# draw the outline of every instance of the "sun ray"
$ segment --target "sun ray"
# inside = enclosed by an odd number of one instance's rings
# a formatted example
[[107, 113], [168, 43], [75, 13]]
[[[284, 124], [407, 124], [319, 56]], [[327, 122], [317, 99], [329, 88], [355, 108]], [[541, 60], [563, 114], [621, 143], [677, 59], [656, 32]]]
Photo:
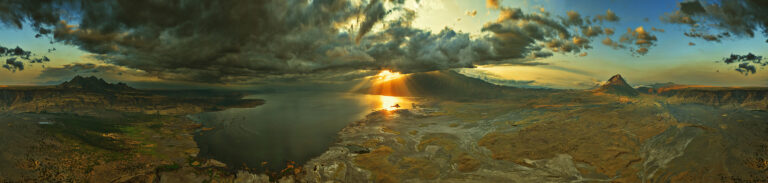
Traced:
[[372, 78], [374, 78], [371, 88], [370, 89], [369, 94], [373, 94], [389, 96], [409, 96], [410, 94], [407, 84], [407, 79], [403, 75], [398, 72], [392, 72], [389, 70], [384, 70]]
[[377, 77], [379, 82], [385, 82], [401, 78], [403, 76], [398, 72], [392, 72], [389, 70], [384, 70], [375, 76]]

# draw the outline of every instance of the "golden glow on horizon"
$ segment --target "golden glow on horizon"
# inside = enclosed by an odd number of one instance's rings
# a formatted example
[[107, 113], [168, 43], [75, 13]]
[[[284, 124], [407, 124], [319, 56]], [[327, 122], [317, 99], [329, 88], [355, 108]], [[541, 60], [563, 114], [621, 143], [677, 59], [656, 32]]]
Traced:
[[393, 72], [389, 70], [382, 70], [380, 73], [372, 77], [371, 78], [371, 85], [370, 89], [369, 94], [383, 95], [390, 96], [409, 96], [410, 93], [406, 84], [406, 80], [405, 75], [398, 72]]
[[389, 70], [383, 70], [374, 77], [375, 81], [369, 93], [378, 94], [381, 104], [382, 109], [389, 111], [393, 111], [399, 109], [404, 101], [399, 97], [391, 96], [392, 95], [400, 95], [409, 94], [408, 90], [404, 82], [403, 75], [398, 72], [393, 72]]
[[393, 80], [401, 78], [403, 76], [398, 72], [392, 72], [389, 70], [384, 70], [375, 76], [377, 77], [379, 81], [384, 82]]
[[593, 81], [594, 77], [589, 73], [583, 74], [565, 71], [551, 68], [544, 66], [486, 66], [477, 68], [479, 70], [485, 71], [498, 76], [503, 79], [507, 79], [524, 81], [533, 80], [535, 81], [534, 85], [555, 88], [568, 88], [585, 89], [594, 86]]

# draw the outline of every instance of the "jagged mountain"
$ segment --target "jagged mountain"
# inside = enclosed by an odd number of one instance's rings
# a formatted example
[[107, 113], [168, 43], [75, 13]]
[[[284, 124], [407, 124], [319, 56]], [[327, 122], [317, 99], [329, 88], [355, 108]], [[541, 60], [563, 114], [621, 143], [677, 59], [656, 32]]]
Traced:
[[623, 78], [620, 74], [617, 74], [612, 77], [605, 83], [595, 90], [595, 91], [604, 93], [608, 93], [623, 96], [635, 96], [639, 95], [639, 92], [629, 85]]
[[78, 75], [71, 80], [63, 83], [57, 86], [58, 88], [76, 89], [96, 91], [115, 91], [136, 90], [133, 88], [128, 86], [124, 83], [120, 82], [115, 84], [108, 83], [102, 79], [94, 76], [87, 77], [83, 77]]

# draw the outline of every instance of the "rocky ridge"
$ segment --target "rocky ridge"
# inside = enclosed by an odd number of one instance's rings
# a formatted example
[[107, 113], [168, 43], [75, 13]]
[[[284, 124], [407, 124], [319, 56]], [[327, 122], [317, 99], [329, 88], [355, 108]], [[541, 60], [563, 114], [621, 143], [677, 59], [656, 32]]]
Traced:
[[764, 110], [768, 109], [768, 88], [764, 87], [717, 87], [711, 86], [689, 85], [671, 84], [638, 87], [638, 91], [645, 94], [659, 96], [668, 98], [668, 102], [681, 103], [691, 103], [704, 104], [716, 106], [736, 106], [745, 107], [749, 109]]

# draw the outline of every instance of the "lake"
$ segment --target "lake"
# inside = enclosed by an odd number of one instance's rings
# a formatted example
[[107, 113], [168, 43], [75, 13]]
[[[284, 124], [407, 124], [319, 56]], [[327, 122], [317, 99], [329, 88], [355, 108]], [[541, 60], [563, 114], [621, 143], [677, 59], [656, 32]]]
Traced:
[[199, 156], [218, 160], [225, 163], [232, 168], [240, 168], [246, 165], [250, 168], [261, 168], [262, 162], [268, 162], [265, 168], [275, 171], [283, 168], [288, 160], [301, 164], [323, 153], [335, 142], [337, 133], [349, 123], [360, 120], [373, 111], [391, 107], [396, 104], [404, 108], [410, 108], [412, 103], [409, 98], [386, 96], [343, 93], [293, 92], [291, 93], [251, 95], [245, 98], [256, 98], [266, 100], [266, 104], [252, 108], [237, 108], [214, 112], [209, 112], [192, 115], [189, 117], [202, 123], [204, 127], [213, 128], [212, 130], [199, 133], [194, 137], [200, 149]]

